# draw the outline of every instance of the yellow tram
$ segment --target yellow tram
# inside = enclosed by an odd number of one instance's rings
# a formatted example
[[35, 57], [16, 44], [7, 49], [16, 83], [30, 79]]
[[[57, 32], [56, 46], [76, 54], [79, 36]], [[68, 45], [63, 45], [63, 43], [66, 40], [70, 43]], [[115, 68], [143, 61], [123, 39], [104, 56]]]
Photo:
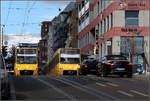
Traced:
[[59, 48], [55, 53], [48, 63], [42, 68], [40, 69], [42, 70], [44, 74], [56, 76], [57, 75], [79, 75], [79, 72], [81, 61], [80, 49], [76, 48]]
[[14, 69], [15, 75], [21, 75], [25, 74], [38, 75], [38, 60], [37, 58], [38, 52], [37, 48], [16, 48], [15, 55], [15, 64]]

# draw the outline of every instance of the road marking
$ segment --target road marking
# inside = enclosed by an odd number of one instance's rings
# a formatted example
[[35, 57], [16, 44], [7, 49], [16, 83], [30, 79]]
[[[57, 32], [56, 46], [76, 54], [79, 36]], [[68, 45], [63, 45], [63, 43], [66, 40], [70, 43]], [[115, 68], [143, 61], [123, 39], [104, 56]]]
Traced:
[[86, 78], [80, 78], [86, 81], [88, 81], [88, 79]]
[[120, 90], [116, 91], [122, 94], [126, 95], [130, 97], [134, 97], [134, 95], [128, 93]]
[[[99, 94], [91, 92], [91, 90], [89, 90], [85, 87], [87, 86], [84, 86], [76, 82], [69, 80], [65, 78], [60, 78], [56, 77], [56, 78], [49, 77], [49, 78], [54, 79], [58, 81], [62, 82], [73, 87], [85, 92], [92, 95], [96, 96], [101, 99], [103, 98], [104, 100], [104, 97], [99, 95]], [[89, 93], [89, 91], [90, 91], [90, 92]]]
[[46, 81], [39, 78], [32, 77], [37, 80], [38, 80], [49, 87], [52, 88], [58, 92], [63, 94], [67, 97], [72, 100], [76, 100], [73, 96], [67, 93], [53, 85], [47, 82]]
[[127, 79], [129, 81], [133, 81], [131, 82], [137, 81], [132, 79]]
[[99, 83], [96, 82], [96, 86], [97, 85], [105, 87], [106, 85]]
[[118, 87], [119, 85], [107, 82], [107, 84], [115, 87]]
[[[83, 91], [87, 91], [87, 93], [88, 93], [95, 96], [99, 97], [101, 99], [105, 99], [107, 98], [105, 97], [110, 98], [113, 100], [120, 100], [120, 99], [110, 95], [107, 93], [101, 91], [97, 89], [92, 88], [94, 87], [88, 87], [90, 86], [83, 85], [75, 81], [64, 78], [60, 78], [56, 77], [60, 80], [64, 80], [61, 82], [71, 83], [69, 84], [76, 88], [80, 89]], [[82, 90], [82, 89], [83, 89], [84, 90]], [[100, 95], [101, 95], [101, 96], [100, 97]]]
[[134, 90], [130, 90], [131, 92], [144, 96], [149, 96], [147, 95], [142, 93]]

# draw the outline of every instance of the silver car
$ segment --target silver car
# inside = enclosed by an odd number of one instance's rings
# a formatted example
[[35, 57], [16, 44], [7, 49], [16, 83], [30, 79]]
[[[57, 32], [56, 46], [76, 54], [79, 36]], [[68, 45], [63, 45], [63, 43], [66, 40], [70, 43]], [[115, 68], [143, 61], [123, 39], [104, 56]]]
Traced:
[[0, 54], [0, 79], [1, 87], [0, 85], [1, 89], [1, 94], [0, 92], [1, 96], [0, 100], [1, 99], [2, 100], [10, 98], [9, 97], [10, 91], [9, 93], [10, 90], [8, 77], [8, 73], [6, 72], [6, 68], [5, 64], [4, 59], [1, 53]]

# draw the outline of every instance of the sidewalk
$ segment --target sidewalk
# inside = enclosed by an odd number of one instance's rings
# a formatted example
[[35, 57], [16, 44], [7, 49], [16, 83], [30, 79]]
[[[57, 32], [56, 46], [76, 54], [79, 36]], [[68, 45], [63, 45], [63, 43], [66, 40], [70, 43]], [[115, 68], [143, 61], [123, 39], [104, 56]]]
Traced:
[[149, 81], [150, 79], [150, 74], [149, 76], [150, 73], [148, 71], [147, 73], [145, 72], [141, 74], [137, 73], [133, 74], [133, 77], [140, 80], [145, 80]]

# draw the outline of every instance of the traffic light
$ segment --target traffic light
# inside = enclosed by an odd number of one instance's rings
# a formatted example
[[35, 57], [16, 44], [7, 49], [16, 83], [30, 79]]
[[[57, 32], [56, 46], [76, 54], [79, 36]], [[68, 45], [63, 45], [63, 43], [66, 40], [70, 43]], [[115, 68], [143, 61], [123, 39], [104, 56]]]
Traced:
[[99, 54], [99, 47], [100, 46], [96, 45], [96, 54]]
[[96, 40], [98, 40], [98, 34], [96, 34]]
[[99, 53], [99, 46], [97, 44], [94, 48], [94, 55], [100, 54]]
[[2, 46], [2, 53], [5, 58], [7, 55], [7, 46]]
[[94, 53], [95, 56], [96, 54], [96, 47], [95, 45], [93, 52], [94, 50], [93, 54]]

